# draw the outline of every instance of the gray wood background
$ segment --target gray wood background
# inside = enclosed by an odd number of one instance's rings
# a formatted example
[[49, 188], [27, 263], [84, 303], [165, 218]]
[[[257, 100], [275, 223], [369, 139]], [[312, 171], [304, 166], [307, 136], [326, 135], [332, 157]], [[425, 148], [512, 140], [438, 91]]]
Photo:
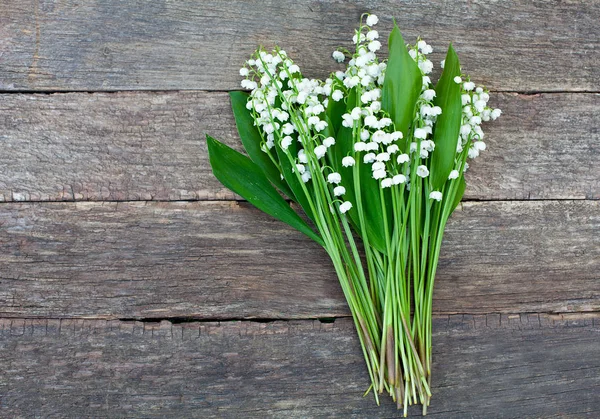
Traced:
[[369, 380], [342, 293], [324, 252], [299, 234], [252, 208], [221, 186], [211, 175], [204, 138], [206, 132], [240, 148], [226, 92], [239, 88], [237, 70], [257, 45], [279, 44], [295, 57], [307, 75], [321, 77], [339, 67], [329, 56], [334, 48], [347, 45], [361, 12], [372, 11], [381, 17], [380, 34], [388, 34], [394, 15], [409, 42], [421, 35], [437, 49], [432, 58], [438, 63], [449, 40], [453, 42], [467, 72], [493, 90], [492, 103], [505, 113], [487, 131], [488, 150], [471, 167], [464, 201], [448, 224], [435, 291], [433, 417], [446, 418], [600, 417], [600, 45], [600, 1], [291, 1], [0, 0], [0, 417], [331, 418], [400, 417], [388, 400], [378, 408], [370, 397], [361, 398]]

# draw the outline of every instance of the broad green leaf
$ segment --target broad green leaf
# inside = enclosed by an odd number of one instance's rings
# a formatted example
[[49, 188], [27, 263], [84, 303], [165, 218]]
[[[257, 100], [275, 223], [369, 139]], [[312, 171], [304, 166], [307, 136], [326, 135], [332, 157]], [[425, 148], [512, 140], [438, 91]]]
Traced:
[[384, 82], [382, 90], [382, 109], [388, 112], [395, 125], [396, 130], [401, 131], [406, 139], [408, 135], [409, 129], [414, 117], [415, 106], [421, 92], [422, 84], [422, 74], [416, 63], [409, 54], [398, 26], [394, 23], [394, 27], [389, 37], [389, 55]]
[[[364, 164], [360, 161], [355, 161], [359, 168], [359, 182], [361, 194], [361, 202], [366, 222], [366, 232], [369, 243], [379, 251], [386, 252], [386, 239], [383, 221], [383, 210], [379, 194], [379, 182], [372, 178], [372, 172], [369, 166]], [[348, 155], [352, 156], [354, 143], [352, 129], [341, 126], [336, 137], [336, 144], [333, 148], [333, 154], [330, 164], [342, 177], [341, 185], [346, 188], [344, 199], [349, 201], [354, 205], [348, 214], [352, 223], [358, 234], [362, 236], [359, 218], [356, 191], [354, 184], [354, 171], [353, 167], [344, 168], [341, 164], [342, 158]], [[354, 108], [357, 104], [356, 92], [354, 89], [349, 92], [346, 107], [348, 111]], [[387, 218], [391, 220], [391, 213]]]
[[[308, 200], [300, 182], [293, 170], [292, 164], [283, 149], [278, 145], [274, 145], [281, 165], [283, 175], [288, 185], [291, 189], [295, 197], [296, 202], [301, 206], [307, 216], [314, 221], [315, 217], [312, 211]], [[298, 150], [298, 141], [294, 140], [288, 149], [292, 156], [297, 156]], [[309, 190], [312, 188], [310, 181], [309, 183], [305, 185]]]
[[[337, 122], [333, 122], [329, 125], [334, 126], [334, 130], [337, 123], [336, 136], [336, 145], [330, 148], [331, 155], [328, 150], [328, 161], [331, 167], [342, 176], [342, 180], [341, 185], [347, 190], [343, 198], [353, 203], [353, 207], [348, 213], [351, 220], [357, 221], [356, 204], [354, 193], [353, 172], [352, 167], [343, 167], [341, 163], [343, 158], [347, 156], [353, 156], [353, 147], [354, 141], [352, 129], [341, 125], [341, 115], [346, 112], [347, 108], [352, 109], [356, 101], [356, 89], [353, 89], [348, 92], [347, 103], [343, 101], [336, 102], [335, 113], [332, 110], [332, 117], [338, 118]], [[330, 110], [329, 105], [327, 112], [329, 117]], [[329, 100], [331, 105], [332, 99]]]
[[466, 187], [466, 183], [464, 177], [465, 176], [461, 176], [458, 187], [452, 207], [450, 213], [454, 212], [454, 211], [460, 203], [465, 191]]
[[442, 108], [442, 114], [438, 116], [434, 126], [433, 139], [435, 146], [431, 159], [430, 180], [432, 190], [440, 190], [446, 181], [454, 165], [462, 115], [461, 92], [461, 84], [455, 82], [454, 78], [461, 75], [459, 59], [451, 44], [447, 53], [443, 72], [435, 88], [436, 94], [434, 104]]
[[[388, 223], [392, 222], [391, 212], [392, 206], [389, 196], [389, 191], [384, 191], [384, 204], [382, 205], [380, 194], [380, 182], [372, 177], [372, 172], [369, 166], [358, 162], [356, 163], [361, 164], [360, 173], [361, 199], [365, 216], [367, 232], [369, 244], [381, 252], [386, 252], [386, 238], [383, 212], [386, 211]], [[393, 225], [388, 225], [389, 231], [393, 231]]]
[[326, 115], [328, 119], [329, 125], [332, 129], [331, 136], [335, 137], [341, 127], [342, 120], [342, 116], [346, 110], [346, 105], [343, 100], [335, 101], [330, 97], [326, 111]]
[[318, 243], [324, 245], [323, 241], [290, 206], [273, 187], [258, 165], [254, 163], [247, 157], [207, 135], [207, 140], [210, 162], [215, 177], [225, 186], [245, 199], [259, 209], [303, 233]]
[[280, 171], [275, 164], [267, 154], [261, 150], [261, 144], [262, 138], [259, 131], [255, 125], [252, 115], [246, 107], [249, 95], [247, 93], [238, 91], [233, 91], [229, 93], [238, 132], [240, 136], [244, 148], [253, 162], [260, 168], [268, 179], [282, 192], [291, 199], [296, 200], [294, 195], [285, 181], [281, 179]]
[[341, 126], [337, 134], [335, 146], [331, 147], [331, 155], [328, 154], [330, 166], [341, 175], [342, 179], [340, 185], [346, 189], [343, 199], [351, 202], [353, 206], [347, 214], [352, 222], [353, 225], [358, 225], [358, 217], [353, 178], [353, 167], [343, 167], [341, 162], [344, 157], [353, 155], [353, 142], [352, 129]]

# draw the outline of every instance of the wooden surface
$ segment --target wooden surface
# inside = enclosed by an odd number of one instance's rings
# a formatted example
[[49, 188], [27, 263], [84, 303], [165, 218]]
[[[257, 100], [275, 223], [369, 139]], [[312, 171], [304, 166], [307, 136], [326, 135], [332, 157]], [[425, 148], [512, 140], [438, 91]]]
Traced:
[[323, 251], [304, 237], [240, 201], [211, 176], [206, 153], [206, 132], [240, 149], [226, 91], [239, 88], [238, 68], [257, 45], [278, 43], [290, 53], [309, 76], [321, 77], [338, 68], [329, 55], [337, 46], [346, 46], [360, 14], [370, 9], [381, 17], [380, 34], [387, 35], [394, 15], [409, 42], [420, 34], [437, 49], [432, 58], [438, 63], [449, 40], [454, 42], [465, 71], [494, 90], [491, 103], [504, 112], [486, 131], [487, 151], [469, 169], [466, 199], [449, 222], [438, 273], [435, 296], [433, 399], [428, 413], [439, 418], [599, 417], [600, 411], [600, 134], [598, 129], [600, 110], [600, 1], [315, 1], [190, 1], [0, 0], [0, 391], [0, 417], [113, 417], [226, 418], [399, 417], [388, 399], [378, 408], [371, 397], [361, 398], [369, 382], [351, 320], [332, 269]]

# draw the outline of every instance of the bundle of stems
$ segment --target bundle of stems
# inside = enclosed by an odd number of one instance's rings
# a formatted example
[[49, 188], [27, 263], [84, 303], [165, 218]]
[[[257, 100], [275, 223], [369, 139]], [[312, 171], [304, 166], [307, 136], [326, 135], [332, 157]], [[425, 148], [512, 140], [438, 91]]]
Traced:
[[[276, 48], [270, 53], [260, 48], [240, 71], [243, 86], [251, 93], [232, 92], [230, 96], [239, 134], [248, 156], [243, 155], [207, 135], [209, 154], [214, 174], [226, 186], [265, 212], [299, 230], [321, 245], [330, 257], [352, 314], [371, 381], [367, 393], [372, 390], [377, 402], [381, 393], [388, 393], [406, 415], [409, 404], [421, 404], [425, 415], [431, 398], [432, 336], [432, 301], [435, 277], [446, 223], [464, 194], [467, 159], [477, 157], [485, 148], [481, 123], [498, 117], [501, 110], [488, 108], [489, 92], [462, 75], [457, 55], [451, 45], [442, 64], [444, 71], [434, 88], [428, 75], [434, 66], [427, 57], [432, 48], [420, 38], [415, 45], [406, 45], [395, 22], [388, 41], [389, 57], [381, 62], [376, 54], [381, 46], [378, 32], [372, 28], [379, 21], [375, 15], [364, 14], [353, 38], [355, 48], [353, 52], [341, 49], [331, 54], [338, 63], [350, 58], [345, 71], [337, 71], [324, 81], [305, 78], [284, 50]], [[293, 210], [283, 196], [297, 203], [308, 218], [308, 223]]]

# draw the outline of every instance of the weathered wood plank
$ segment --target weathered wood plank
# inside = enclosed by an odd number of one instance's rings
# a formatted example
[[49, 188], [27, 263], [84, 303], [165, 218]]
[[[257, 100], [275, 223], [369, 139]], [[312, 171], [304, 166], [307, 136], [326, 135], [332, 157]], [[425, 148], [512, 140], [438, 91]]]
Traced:
[[[207, 319], [240, 318], [309, 318], [347, 315], [348, 311], [334, 273], [324, 252], [303, 236], [243, 203], [229, 202], [161, 202], [91, 203], [4, 203], [0, 208], [0, 315], [11, 317], [64, 317], [143, 318], [188, 317]], [[437, 277], [434, 310], [438, 313], [541, 312], [600, 311], [600, 201], [509, 202], [469, 202], [457, 211], [449, 223]]]
[[[233, 199], [233, 195], [219, 184], [210, 171], [204, 137], [206, 132], [239, 149], [240, 144], [226, 94], [194, 92], [30, 95], [0, 94], [0, 201], [87, 200], [130, 200]], [[600, 107], [600, 94], [553, 94], [533, 95], [499, 94], [494, 96], [494, 105], [505, 110], [502, 118], [490, 125], [487, 137], [488, 150], [471, 165], [466, 199], [549, 199], [582, 198], [595, 199], [600, 196], [600, 171], [595, 152], [600, 146], [600, 134], [597, 129], [597, 111]]]
[[161, 2], [129, 1], [22, 0], [17, 2], [0, 2], [0, 35], [2, 52], [0, 70], [1, 90], [46, 90], [235, 89], [238, 85], [237, 69], [258, 45], [279, 44], [295, 57], [307, 75], [322, 77], [337, 68], [330, 55], [335, 48], [351, 46], [350, 38], [361, 14], [370, 9], [381, 17], [380, 33], [385, 36], [390, 31], [392, 15], [397, 18], [408, 40], [413, 41], [420, 34], [436, 47], [435, 62], [439, 62], [449, 41], [453, 41], [466, 70], [477, 80], [495, 89], [517, 91], [597, 91], [600, 68], [597, 52], [600, 42], [597, 23], [600, 19], [600, 1], [517, 1], [491, 2], [483, 0], [465, 2], [451, 1], [411, 1], [329, 2], [309, 0], [259, 1], [226, 0]]
[[[332, 324], [322, 324], [318, 321], [194, 323], [181, 324], [89, 321], [0, 319], [0, 353], [4, 363], [0, 373], [1, 411], [3, 417], [125, 417], [314, 418], [400, 417], [388, 397], [378, 408], [371, 397], [361, 397], [369, 382], [352, 323], [349, 319], [338, 319]], [[517, 315], [508, 316], [462, 316], [439, 317], [434, 320], [434, 363], [433, 398], [428, 415], [441, 418], [487, 417], [597, 417], [600, 413], [600, 352], [598, 348], [600, 328], [598, 315], [565, 318], [543, 315]], [[411, 416], [420, 416], [417, 408], [410, 408]]]
[[227, 94], [191, 92], [179, 93], [166, 93], [66, 94], [40, 95], [0, 95], [0, 136], [3, 145], [0, 149], [0, 200], [130, 200], [231, 199], [235, 196], [218, 184], [209, 168], [205, 137], [207, 132], [241, 148]]

